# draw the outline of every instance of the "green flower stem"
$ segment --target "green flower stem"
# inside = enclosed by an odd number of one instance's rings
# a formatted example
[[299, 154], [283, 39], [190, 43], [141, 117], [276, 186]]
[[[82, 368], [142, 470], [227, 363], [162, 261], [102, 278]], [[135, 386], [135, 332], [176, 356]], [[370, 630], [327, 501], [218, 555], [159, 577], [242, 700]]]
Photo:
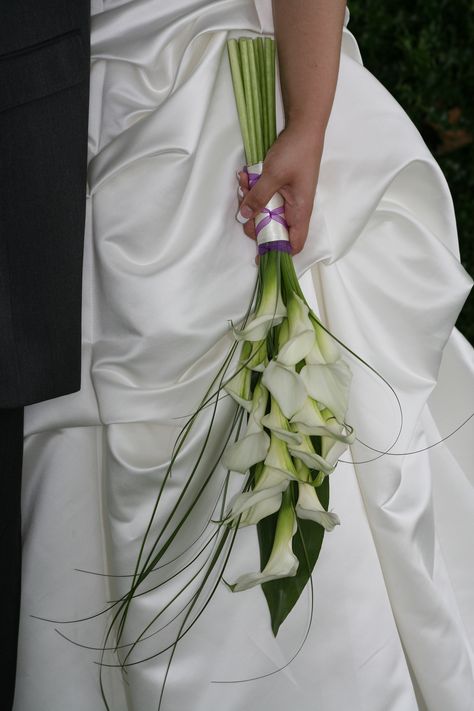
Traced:
[[267, 85], [267, 90], [266, 94], [269, 124], [269, 147], [273, 144], [276, 139], [276, 111], [275, 88], [275, 46], [274, 41], [270, 38], [265, 38], [264, 42], [265, 68], [265, 78]]
[[263, 138], [263, 153], [265, 156], [270, 147], [269, 134], [268, 104], [267, 106], [267, 84], [265, 78], [265, 68], [264, 47], [262, 38], [257, 38], [256, 43], [256, 54], [258, 62], [259, 85], [261, 98], [262, 112], [262, 120], [263, 124], [262, 128]]
[[250, 164], [256, 163], [258, 159], [257, 154], [256, 129], [254, 108], [253, 103], [253, 94], [250, 70], [249, 51], [248, 43], [252, 41], [244, 37], [239, 40], [239, 45], [241, 60], [242, 74], [246, 105], [247, 109], [247, 121], [249, 126], [250, 142]]
[[274, 544], [272, 552], [272, 556], [277, 551], [279, 547], [283, 546], [293, 538], [294, 533], [293, 529], [294, 521], [294, 514], [292, 498], [292, 494], [289, 487], [282, 493], [282, 503], [278, 515], [275, 533]]
[[257, 66], [256, 51], [257, 53], [256, 41], [248, 40], [246, 44], [248, 49], [249, 70], [250, 78], [250, 85], [252, 100], [253, 115], [255, 130], [256, 152], [256, 162], [263, 161], [264, 156], [263, 139], [262, 132], [263, 126], [263, 122], [260, 91], [259, 89], [260, 81]]
[[247, 164], [251, 164], [263, 161], [267, 152], [275, 140], [276, 135], [275, 88], [275, 47], [273, 38], [260, 38], [252, 39], [243, 37], [238, 40], [230, 39], [227, 44], [235, 96]]
[[227, 46], [233, 84], [234, 92], [237, 108], [240, 126], [247, 162], [251, 162], [251, 148], [250, 131], [247, 118], [247, 111], [243, 81], [242, 76], [241, 64], [239, 46], [237, 40], [232, 39], [227, 42]]

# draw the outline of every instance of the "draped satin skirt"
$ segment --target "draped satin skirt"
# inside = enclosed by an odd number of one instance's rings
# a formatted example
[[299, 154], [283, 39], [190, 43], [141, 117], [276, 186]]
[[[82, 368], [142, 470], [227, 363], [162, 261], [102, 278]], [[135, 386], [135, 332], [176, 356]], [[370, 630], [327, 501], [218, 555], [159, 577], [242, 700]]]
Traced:
[[[346, 15], [336, 96], [328, 127], [307, 246], [294, 260], [308, 299], [334, 334], [383, 376], [398, 396], [372, 371], [347, 354], [354, 375], [348, 419], [359, 436], [331, 476], [331, 504], [342, 524], [326, 536], [314, 576], [314, 614], [305, 645], [290, 664], [307, 631], [312, 601], [305, 593], [275, 639], [261, 589], [233, 594], [221, 583], [209, 605], [177, 647], [163, 695], [163, 711], [282, 711], [291, 706], [299, 711], [471, 711], [473, 707], [474, 577], [470, 544], [474, 538], [473, 419], [443, 442], [435, 445], [471, 415], [474, 378], [473, 350], [453, 325], [473, 282], [460, 264], [453, 203], [443, 174], [405, 112], [364, 66]], [[234, 218], [237, 207], [235, 171], [245, 163], [226, 53], [227, 38], [273, 32], [270, 0], [177, 0], [171, 4], [150, 0], [94, 0], [93, 6], [89, 165], [83, 296], [83, 362], [81, 392], [26, 407], [23, 488], [24, 574], [15, 711], [99, 711], [104, 708], [98, 679], [97, 650], [104, 642], [105, 616], [71, 623], [99, 612], [126, 590], [129, 575], [183, 418], [195, 409], [231, 342], [228, 322], [243, 317], [255, 283], [254, 246]], [[111, 711], [150, 711], [156, 708], [166, 669], [167, 653], [133, 667], [104, 669], [104, 684]], [[174, 570], [173, 555], [192, 556], [225, 474], [217, 470], [214, 482], [153, 583], [157, 585]], [[206, 416], [191, 434], [167, 486], [157, 520], [163, 521], [183, 487], [205, 431]], [[258, 565], [258, 544], [254, 528], [240, 532], [225, 575], [230, 580]], [[133, 624], [144, 626], [160, 605], [182, 587], [184, 578], [178, 575], [149, 596], [136, 601]], [[214, 454], [235, 410], [227, 398], [220, 403], [212, 450]], [[145, 642], [137, 658], [153, 655], [171, 639], [167, 628]], [[281, 100], [278, 96], [278, 122], [283, 125]], [[400, 431], [396, 445], [384, 455]]]

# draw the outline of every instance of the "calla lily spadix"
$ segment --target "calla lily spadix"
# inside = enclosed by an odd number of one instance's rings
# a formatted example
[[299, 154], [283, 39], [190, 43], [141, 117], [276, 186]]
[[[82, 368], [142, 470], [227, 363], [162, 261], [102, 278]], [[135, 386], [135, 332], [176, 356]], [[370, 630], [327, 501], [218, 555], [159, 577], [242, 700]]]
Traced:
[[277, 360], [284, 365], [291, 366], [295, 365], [304, 359], [311, 350], [315, 342], [316, 338], [315, 329], [312, 322], [309, 317], [308, 307], [298, 295], [294, 293], [290, 296], [287, 306], [288, 340], [279, 349]]
[[278, 516], [273, 546], [268, 562], [260, 573], [250, 573], [240, 576], [234, 584], [229, 586], [233, 592], [243, 591], [272, 580], [295, 575], [299, 565], [299, 561], [292, 549], [292, 540], [297, 528], [296, 516], [292, 505], [290, 492], [286, 491], [283, 496], [282, 503]]

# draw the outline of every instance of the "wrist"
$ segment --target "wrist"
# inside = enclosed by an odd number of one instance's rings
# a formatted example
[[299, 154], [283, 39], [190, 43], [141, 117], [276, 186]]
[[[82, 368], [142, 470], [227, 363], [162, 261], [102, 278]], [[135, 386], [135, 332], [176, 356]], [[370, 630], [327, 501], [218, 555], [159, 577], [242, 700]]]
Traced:
[[321, 148], [324, 142], [326, 127], [326, 123], [309, 114], [299, 115], [292, 115], [287, 118], [284, 130], [287, 135], [291, 135], [296, 140], [304, 144], [307, 150], [313, 149], [318, 152]]

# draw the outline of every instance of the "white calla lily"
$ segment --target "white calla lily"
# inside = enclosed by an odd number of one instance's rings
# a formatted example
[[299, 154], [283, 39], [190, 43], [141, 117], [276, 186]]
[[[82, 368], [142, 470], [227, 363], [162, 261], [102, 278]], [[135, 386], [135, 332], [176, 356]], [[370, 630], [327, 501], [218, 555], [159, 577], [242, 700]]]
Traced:
[[266, 414], [261, 420], [261, 424], [272, 431], [275, 435], [287, 443], [293, 443], [297, 444], [301, 442], [301, 436], [297, 433], [292, 431], [289, 426], [288, 421], [283, 414], [275, 398], [271, 397], [271, 408], [270, 413]]
[[[302, 442], [298, 445], [289, 445], [288, 448], [289, 453], [294, 457], [299, 459], [311, 469], [318, 471], [322, 471], [326, 473], [331, 473], [334, 469], [333, 465], [315, 451], [310, 438], [308, 435], [302, 435]], [[271, 446], [269, 452], [271, 451]]]
[[273, 547], [268, 561], [264, 568], [261, 572], [250, 573], [240, 576], [234, 584], [228, 587], [234, 592], [239, 592], [275, 579], [294, 576], [298, 568], [299, 562], [292, 549], [292, 540], [297, 528], [296, 518], [288, 491], [284, 496], [278, 516]]
[[222, 457], [222, 462], [227, 469], [237, 472], [244, 473], [252, 466], [264, 460], [267, 454], [270, 444], [270, 438], [263, 428], [261, 421], [265, 413], [268, 396], [268, 392], [260, 381], [255, 385], [252, 401], [252, 408], [249, 415], [247, 427], [245, 435], [236, 442], [229, 445], [225, 450]]
[[318, 402], [321, 403], [333, 413], [338, 422], [342, 423], [347, 410], [350, 384], [352, 375], [349, 367], [346, 362], [341, 359], [335, 362], [323, 365], [321, 364], [310, 364], [303, 367], [300, 373], [300, 377], [304, 384], [309, 395]]
[[355, 438], [355, 432], [348, 429], [346, 425], [340, 424], [335, 418], [330, 411], [325, 408], [321, 410], [314, 398], [308, 397], [303, 406], [290, 420], [296, 431], [308, 435], [331, 436], [343, 442], [352, 443]]
[[281, 492], [271, 495], [244, 511], [240, 518], [239, 527], [243, 527], [257, 524], [262, 519], [277, 512], [280, 508], [282, 499], [282, 493]]
[[231, 507], [225, 518], [226, 522], [234, 521], [243, 513], [269, 499], [277, 495], [281, 495], [288, 485], [288, 480], [284, 480], [282, 479], [280, 483], [270, 487], [259, 490], [254, 490], [245, 492], [238, 494], [232, 502]]
[[295, 466], [298, 476], [298, 481], [305, 483], [311, 483], [315, 487], [319, 486], [323, 483], [324, 479], [328, 474], [323, 471], [319, 471], [314, 479], [309, 468], [303, 461], [298, 458], [295, 458]]
[[256, 431], [260, 431], [263, 429], [262, 420], [265, 414], [268, 400], [268, 391], [262, 383], [261, 379], [259, 379], [255, 386], [252, 399], [252, 409], [249, 418], [249, 422], [247, 430], [248, 434]]
[[298, 487], [299, 494], [296, 506], [296, 513], [299, 518], [312, 520], [318, 523], [324, 527], [326, 531], [332, 531], [336, 525], [341, 523], [336, 513], [326, 511], [322, 505], [317, 495], [316, 489], [311, 484], [299, 482]]
[[290, 421], [295, 428], [297, 432], [309, 435], [322, 435], [327, 433], [327, 429], [326, 422], [317, 403], [313, 398], [307, 397], [301, 409], [293, 415]]
[[251, 388], [251, 371], [240, 363], [238, 372], [224, 385], [224, 390], [249, 413], [252, 407]]
[[341, 349], [337, 342], [322, 326], [319, 322], [316, 322], [315, 327], [316, 339], [319, 350], [323, 358], [326, 363], [331, 363], [335, 362], [341, 358]]
[[231, 502], [225, 521], [235, 520], [239, 515], [244, 514], [254, 507], [261, 506], [260, 511], [264, 510], [262, 506], [264, 502], [278, 496], [281, 498], [281, 493], [287, 489], [290, 480], [287, 475], [280, 471], [271, 467], [264, 465], [260, 472], [256, 473], [256, 481], [253, 489], [236, 495]]
[[274, 360], [271, 360], [263, 373], [262, 382], [269, 391], [278, 404], [285, 417], [289, 419], [302, 407], [306, 399], [307, 395], [304, 383], [294, 367], [287, 367]]
[[320, 364], [333, 363], [337, 361], [341, 358], [341, 350], [333, 337], [325, 331], [319, 321], [313, 320], [315, 335], [315, 341], [312, 348], [307, 354], [305, 359], [307, 364]]
[[281, 363], [287, 366], [295, 365], [304, 359], [311, 350], [315, 342], [316, 338], [314, 326], [309, 317], [308, 305], [294, 292], [289, 299], [287, 306], [288, 339], [279, 349], [277, 360]]
[[256, 310], [250, 322], [241, 330], [233, 329], [234, 336], [237, 340], [260, 341], [266, 337], [270, 327], [279, 325], [287, 314], [287, 309], [282, 299], [278, 273], [277, 272], [276, 263], [272, 262], [268, 264], [265, 274], [261, 297]]
[[297, 479], [297, 473], [292, 459], [289, 452], [289, 448], [287, 444], [275, 434], [271, 432], [269, 449], [265, 459], [265, 465], [272, 468], [293, 479]]
[[266, 339], [252, 342], [250, 352], [246, 360], [246, 366], [251, 370], [259, 372], [263, 372], [268, 362]]
[[321, 437], [321, 447], [322, 453], [325, 459], [335, 467], [338, 461], [342, 454], [346, 451], [348, 447], [348, 443], [340, 440], [336, 440], [331, 437]]
[[264, 430], [248, 434], [226, 448], [222, 457], [222, 463], [227, 469], [244, 474], [248, 471], [250, 467], [264, 460], [269, 449], [270, 442], [270, 438]]

